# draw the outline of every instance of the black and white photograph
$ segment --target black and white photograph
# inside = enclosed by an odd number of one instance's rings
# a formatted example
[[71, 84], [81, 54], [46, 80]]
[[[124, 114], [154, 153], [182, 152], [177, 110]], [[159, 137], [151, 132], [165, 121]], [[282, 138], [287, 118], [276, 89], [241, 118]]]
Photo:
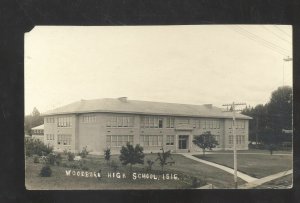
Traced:
[[293, 54], [292, 25], [263, 24], [257, 25], [222, 25], [99, 26], [36, 26], [24, 35], [24, 132], [25, 186], [27, 190], [147, 190], [186, 189], [291, 189], [293, 185]]

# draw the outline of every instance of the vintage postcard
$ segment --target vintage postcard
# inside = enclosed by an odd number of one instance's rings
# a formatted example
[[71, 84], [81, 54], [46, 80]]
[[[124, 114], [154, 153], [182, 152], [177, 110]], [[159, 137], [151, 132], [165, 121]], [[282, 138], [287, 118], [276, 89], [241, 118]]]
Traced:
[[293, 99], [292, 74], [293, 64], [292, 41], [292, 26], [286, 25], [179, 25], [177, 26], [38, 26], [24, 35], [25, 49], [25, 121], [24, 125], [25, 153], [25, 184], [27, 190], [104, 190], [143, 189], [288, 189], [293, 187], [293, 136], [292, 113]]

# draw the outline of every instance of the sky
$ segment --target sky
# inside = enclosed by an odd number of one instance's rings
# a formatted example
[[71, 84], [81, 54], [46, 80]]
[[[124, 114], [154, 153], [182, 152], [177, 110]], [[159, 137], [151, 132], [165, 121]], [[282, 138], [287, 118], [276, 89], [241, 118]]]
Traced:
[[292, 86], [292, 61], [284, 61], [283, 58], [292, 57], [292, 27], [285, 25], [183, 25], [179, 26], [37, 26], [25, 35], [25, 115], [30, 114], [35, 106], [41, 113], [83, 99], [113, 98], [126, 97], [130, 100], [138, 100], [193, 104], [212, 104], [220, 108], [223, 104], [235, 102], [243, 102], [251, 106], [268, 103], [272, 92], [282, 85]]

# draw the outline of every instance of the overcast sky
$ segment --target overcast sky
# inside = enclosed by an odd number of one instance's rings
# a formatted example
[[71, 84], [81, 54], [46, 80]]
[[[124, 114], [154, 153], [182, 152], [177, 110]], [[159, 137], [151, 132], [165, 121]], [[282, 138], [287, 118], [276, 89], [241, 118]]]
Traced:
[[82, 99], [113, 98], [125, 96], [129, 99], [178, 103], [199, 104], [205, 104], [210, 103], [220, 108], [223, 103], [240, 102], [245, 102], [249, 105], [265, 104], [269, 99], [272, 91], [283, 85], [283, 66], [284, 68], [284, 85], [292, 85], [292, 62], [284, 62], [283, 57], [292, 56], [292, 27], [288, 26], [260, 25], [218, 26], [212, 25], [202, 26], [104, 26], [97, 27], [89, 26], [37, 26], [29, 33], [25, 34], [25, 115], [30, 114], [35, 106], [42, 112]]

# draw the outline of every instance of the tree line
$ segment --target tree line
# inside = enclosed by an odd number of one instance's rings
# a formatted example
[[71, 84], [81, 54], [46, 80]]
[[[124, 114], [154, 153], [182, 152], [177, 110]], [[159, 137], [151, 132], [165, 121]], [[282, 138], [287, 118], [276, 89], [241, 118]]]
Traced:
[[292, 130], [292, 104], [293, 92], [291, 86], [283, 86], [272, 92], [269, 102], [265, 104], [260, 104], [253, 107], [249, 107], [243, 110], [241, 114], [247, 115], [253, 118], [253, 119], [249, 121], [249, 141], [256, 142], [262, 144], [280, 144], [284, 142], [291, 142], [292, 138], [292, 135], [283, 132], [283, 129], [288, 130]]

